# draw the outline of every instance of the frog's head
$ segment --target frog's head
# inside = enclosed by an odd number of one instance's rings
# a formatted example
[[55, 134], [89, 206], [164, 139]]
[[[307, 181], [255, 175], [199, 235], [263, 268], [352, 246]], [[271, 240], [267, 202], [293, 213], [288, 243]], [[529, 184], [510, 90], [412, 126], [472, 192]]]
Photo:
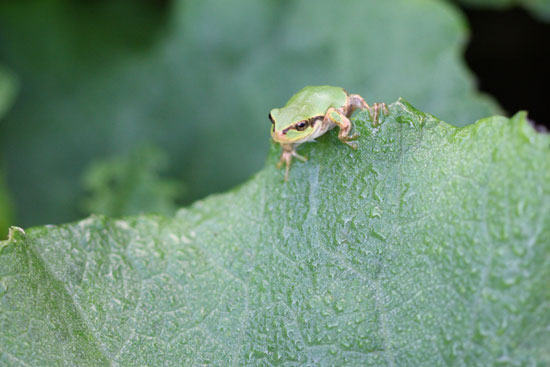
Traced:
[[321, 124], [322, 116], [314, 116], [309, 118], [291, 117], [288, 116], [279, 109], [272, 109], [269, 115], [272, 124], [271, 133], [273, 140], [279, 143], [300, 143], [309, 140]]

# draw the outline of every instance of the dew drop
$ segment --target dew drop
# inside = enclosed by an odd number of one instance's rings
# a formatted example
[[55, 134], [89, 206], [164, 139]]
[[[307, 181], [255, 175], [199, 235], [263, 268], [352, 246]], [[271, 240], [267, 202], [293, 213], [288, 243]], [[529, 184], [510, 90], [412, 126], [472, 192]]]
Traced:
[[519, 244], [515, 244], [512, 248], [515, 255], [519, 256], [523, 256], [524, 255], [526, 250], [525, 247]]
[[382, 210], [377, 206], [375, 206], [371, 208], [369, 215], [372, 218], [380, 218], [382, 215]]
[[519, 278], [516, 276], [507, 276], [509, 277], [505, 277], [503, 280], [504, 285], [509, 287], [514, 285], [518, 283]]

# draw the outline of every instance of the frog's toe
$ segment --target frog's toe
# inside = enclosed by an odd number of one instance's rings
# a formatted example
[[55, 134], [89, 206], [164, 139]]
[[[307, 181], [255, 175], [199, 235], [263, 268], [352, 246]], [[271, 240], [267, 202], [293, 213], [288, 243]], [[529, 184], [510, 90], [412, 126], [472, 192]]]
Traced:
[[374, 103], [374, 105], [373, 106], [369, 108], [369, 114], [372, 120], [373, 124], [374, 128], [375, 127], [379, 126], [381, 122], [379, 120], [380, 115], [389, 115], [389, 110], [386, 104], [387, 103]]
[[360, 134], [356, 132], [350, 135], [346, 136], [345, 136], [340, 139], [341, 141], [347, 144], [350, 141], [357, 140], [359, 138]]
[[293, 152], [292, 151], [292, 156], [295, 157], [300, 160], [304, 162], [305, 162], [309, 159], [307, 157], [297, 154], [299, 153]]
[[284, 150], [281, 155], [280, 159], [276, 166], [279, 170], [283, 165], [286, 165], [288, 167], [289, 167], [291, 162], [292, 156], [292, 152], [291, 152]]
[[350, 136], [349, 135], [348, 140], [357, 140], [359, 137], [360, 136], [359, 133], [356, 132], [354, 133]]

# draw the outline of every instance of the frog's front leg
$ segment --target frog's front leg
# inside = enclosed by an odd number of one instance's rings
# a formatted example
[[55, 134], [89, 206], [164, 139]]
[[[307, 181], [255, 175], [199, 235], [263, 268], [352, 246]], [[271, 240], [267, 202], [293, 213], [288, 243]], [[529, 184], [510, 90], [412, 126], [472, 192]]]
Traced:
[[341, 111], [337, 109], [330, 107], [327, 111], [324, 118], [324, 123], [333, 123], [337, 125], [340, 129], [338, 136], [339, 140], [349, 146], [353, 149], [357, 149], [357, 143], [351, 140], [356, 140], [359, 136], [358, 132], [350, 135], [352, 124], [348, 117]]
[[281, 168], [283, 164], [286, 164], [285, 172], [285, 176], [284, 180], [288, 182], [290, 166], [292, 161], [292, 157], [295, 157], [300, 160], [306, 162], [307, 158], [301, 155], [296, 152], [296, 145], [292, 144], [281, 144], [283, 150], [281, 155], [280, 160], [277, 165], [277, 168]]

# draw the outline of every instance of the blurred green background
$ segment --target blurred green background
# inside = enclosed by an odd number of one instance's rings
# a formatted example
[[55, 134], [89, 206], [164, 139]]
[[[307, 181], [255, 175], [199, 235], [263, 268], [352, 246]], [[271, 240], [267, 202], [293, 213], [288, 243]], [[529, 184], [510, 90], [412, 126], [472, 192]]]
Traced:
[[392, 102], [402, 96], [421, 109], [460, 126], [499, 111], [494, 101], [476, 91], [474, 81], [462, 58], [468, 33], [466, 20], [454, 3], [432, 0], [348, 0], [344, 2], [320, 0], [97, 1], [33, 0], [0, 3], [0, 234], [5, 234], [9, 223], [24, 227], [75, 220], [92, 212], [118, 216], [147, 212], [171, 213], [176, 207], [240, 184], [263, 166], [269, 144], [268, 109], [283, 105], [290, 96], [305, 85], [326, 84], [339, 85], [364, 96], [368, 102]]

